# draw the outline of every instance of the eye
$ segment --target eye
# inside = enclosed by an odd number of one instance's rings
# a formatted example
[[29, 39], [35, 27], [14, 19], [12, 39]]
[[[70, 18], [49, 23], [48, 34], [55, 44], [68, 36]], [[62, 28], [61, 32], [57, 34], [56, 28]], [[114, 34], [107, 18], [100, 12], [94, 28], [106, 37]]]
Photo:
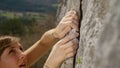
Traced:
[[22, 51], [23, 51], [23, 48], [22, 47], [18, 48]]
[[12, 49], [10, 49], [9, 54], [12, 53], [16, 52]]

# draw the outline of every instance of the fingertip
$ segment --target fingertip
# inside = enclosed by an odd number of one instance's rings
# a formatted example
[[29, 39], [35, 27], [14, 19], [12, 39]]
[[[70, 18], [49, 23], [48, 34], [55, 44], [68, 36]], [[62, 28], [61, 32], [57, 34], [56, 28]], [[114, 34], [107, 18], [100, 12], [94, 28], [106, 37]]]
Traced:
[[75, 10], [71, 10], [66, 13], [75, 14], [77, 13]]
[[74, 14], [76, 14], [76, 11], [74, 10], [71, 12]]

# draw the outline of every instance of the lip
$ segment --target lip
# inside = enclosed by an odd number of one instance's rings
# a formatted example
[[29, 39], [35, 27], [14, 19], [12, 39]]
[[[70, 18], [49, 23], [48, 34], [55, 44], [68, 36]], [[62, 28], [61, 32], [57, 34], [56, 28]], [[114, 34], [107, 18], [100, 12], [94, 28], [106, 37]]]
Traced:
[[24, 63], [23, 63], [19, 65], [19, 68], [26, 68], [26, 64]]

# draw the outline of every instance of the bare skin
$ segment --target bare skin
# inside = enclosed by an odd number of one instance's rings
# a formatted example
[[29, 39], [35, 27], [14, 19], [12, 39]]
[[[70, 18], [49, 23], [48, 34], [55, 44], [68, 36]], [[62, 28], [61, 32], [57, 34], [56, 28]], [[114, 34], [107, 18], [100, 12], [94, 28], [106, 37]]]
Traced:
[[4, 51], [0, 57], [0, 68], [27, 68], [27, 64], [26, 66], [27, 61], [26, 56], [23, 51], [21, 44], [18, 42], [17, 42], [12, 45], [8, 47], [6, 47]]
[[74, 38], [78, 37], [78, 34], [77, 33], [73, 34], [75, 33], [68, 35], [64, 38], [57, 42], [54, 46], [46, 62], [44, 68], [59, 68], [60, 64], [65, 60], [68, 58], [69, 58], [75, 55], [76, 51], [76, 50], [78, 47], [78, 41], [74, 40]]
[[[75, 11], [71, 11], [67, 13], [60, 22], [57, 27], [51, 30], [50, 30], [44, 34], [40, 40], [37, 40], [39, 41], [32, 46], [32, 47], [25, 51], [26, 56], [27, 54], [27, 59], [30, 59], [28, 61], [28, 65], [31, 65], [35, 62], [49, 50], [53, 45], [54, 44], [58, 41], [58, 37], [60, 39], [64, 37], [71, 29], [76, 29], [76, 31], [78, 31], [78, 24], [77, 26], [78, 22], [77, 21], [78, 19], [76, 15], [76, 12]], [[76, 32], [77, 33], [73, 35], [77, 36], [79, 34]], [[53, 36], [54, 34], [54, 38]], [[69, 38], [68, 39], [69, 41]]]
[[[79, 34], [76, 31], [76, 33], [65, 36], [67, 33], [71, 31], [71, 29], [76, 29], [74, 30], [78, 31], [78, 22], [77, 24], [78, 19], [76, 15], [76, 12], [74, 11], [69, 11], [63, 18], [57, 26], [57, 27], [46, 32], [44, 34], [41, 38], [42, 39], [38, 40], [35, 44], [25, 51], [23, 53], [22, 48], [22, 47], [19, 42], [14, 43], [12, 46], [6, 48], [1, 56], [0, 65], [1, 68], [27, 68], [31, 66], [33, 64], [40, 58], [52, 47], [53, 47], [52, 51], [49, 56], [45, 64], [44, 68], [46, 68], [46, 66], [50, 68], [58, 68], [63, 61], [68, 58], [73, 56], [76, 52], [78, 42], [74, 41], [73, 39], [77, 37], [78, 37]], [[11, 65], [8, 64], [10, 63]], [[54, 48], [53, 46], [54, 44]]]

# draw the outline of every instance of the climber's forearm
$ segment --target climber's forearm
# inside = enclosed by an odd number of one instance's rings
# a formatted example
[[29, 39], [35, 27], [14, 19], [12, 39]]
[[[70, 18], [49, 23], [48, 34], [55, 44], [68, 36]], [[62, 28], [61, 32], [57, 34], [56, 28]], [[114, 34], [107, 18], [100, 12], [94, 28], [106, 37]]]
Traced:
[[48, 66], [47, 62], [43, 67], [44, 68], [59, 68], [60, 65], [55, 65], [57, 64], [52, 65], [54, 64]]
[[56, 28], [46, 32], [42, 37], [39, 41], [38, 39], [38, 42], [37, 42], [31, 47], [25, 51], [25, 53], [27, 56], [28, 62], [28, 66], [29, 66], [35, 62], [37, 60], [45, 53], [53, 46], [53, 44], [57, 42], [59, 40], [57, 38], [61, 39], [61, 38], [65, 37], [66, 34], [70, 32], [69, 31], [72, 29], [76, 29], [74, 30], [78, 31], [78, 24], [77, 26], [78, 22], [77, 21], [78, 19], [75, 11], [72, 10], [66, 13], [66, 14], [59, 23]]
[[35, 62], [49, 50], [59, 39], [58, 39], [53, 36], [54, 30], [53, 28], [52, 30], [50, 30], [46, 32], [45, 33], [40, 40], [39, 40], [31, 47], [25, 51], [25, 52], [27, 56], [28, 62], [28, 66], [32, 65], [34, 62]]

